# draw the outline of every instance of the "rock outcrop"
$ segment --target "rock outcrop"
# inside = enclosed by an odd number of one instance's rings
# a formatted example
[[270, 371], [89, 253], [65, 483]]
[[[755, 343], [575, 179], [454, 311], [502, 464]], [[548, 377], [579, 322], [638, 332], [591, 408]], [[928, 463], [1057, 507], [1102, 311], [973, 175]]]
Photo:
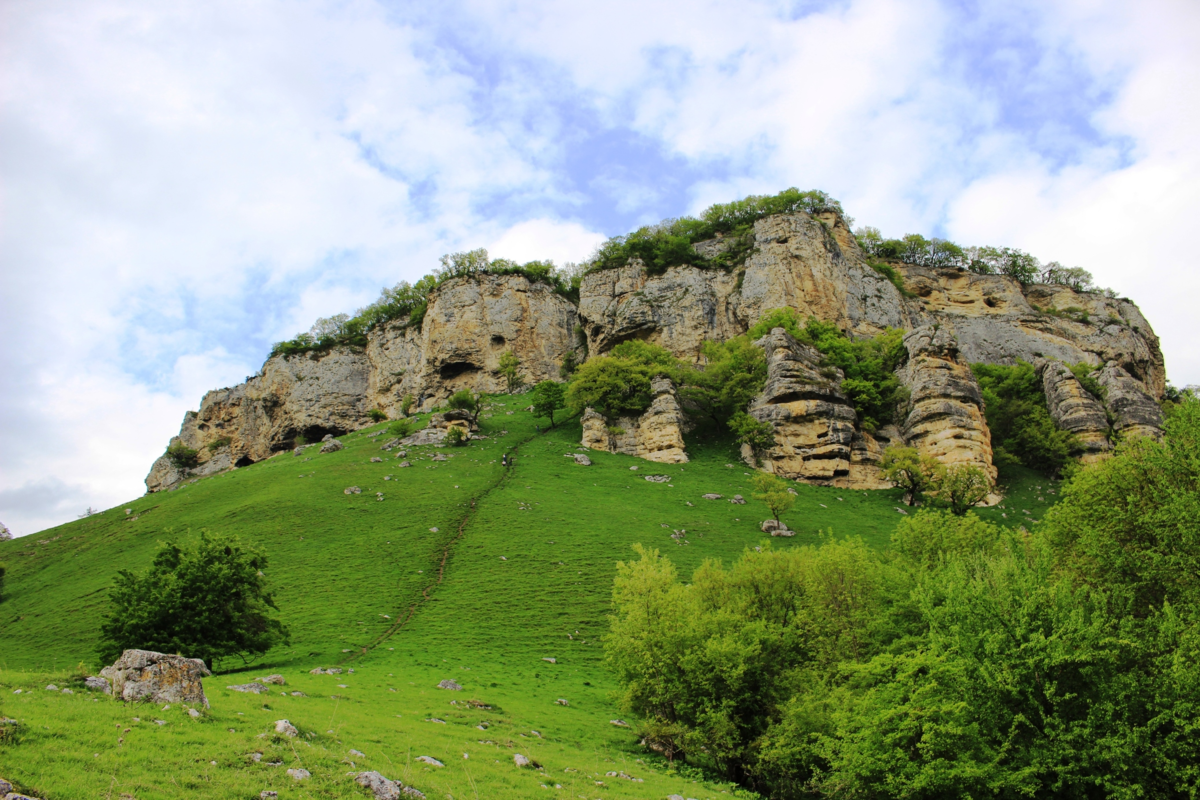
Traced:
[[816, 349], [798, 342], [782, 328], [776, 328], [757, 342], [766, 352], [768, 377], [763, 391], [750, 407], [749, 414], [760, 421], [771, 424], [775, 434], [775, 445], [756, 455], [746, 445], [742, 455], [750, 462], [758, 461], [762, 469], [784, 477], [831, 484], [836, 479], [848, 479], [857, 418], [849, 399], [839, 388], [843, 376], [839, 369], [819, 367], [821, 356]]
[[900, 427], [904, 440], [923, 455], [932, 456], [945, 465], [970, 464], [981, 468], [994, 480], [998, 474], [993, 464], [990, 432], [984, 419], [982, 393], [967, 362], [960, 353], [953, 328], [947, 322], [919, 328], [907, 334], [903, 341], [908, 353], [908, 361], [897, 373], [911, 393], [904, 420]]
[[1049, 413], [1059, 427], [1076, 435], [1084, 449], [1080, 459], [1085, 463], [1092, 463], [1101, 459], [1113, 449], [1109, 436], [1109, 423], [1102, 402], [1087, 391], [1069, 368], [1060, 362], [1044, 360], [1038, 364]]
[[687, 463], [683, 436], [685, 421], [672, 382], [663, 376], [652, 380], [651, 388], [654, 398], [649, 408], [639, 417], [620, 417], [613, 423], [592, 409], [587, 409], [582, 418], [583, 433], [582, 445], [591, 449], [634, 456], [660, 463]]
[[202, 684], [202, 678], [212, 675], [201, 660], [143, 650], [126, 650], [114, 664], [101, 670], [101, 675], [112, 683], [113, 695], [127, 702], [144, 701], [159, 703], [181, 702], [209, 706]]
[[1159, 440], [1162, 435], [1163, 418], [1160, 407], [1149, 394], [1141, 382], [1135, 379], [1124, 369], [1115, 362], [1110, 362], [1099, 372], [1098, 383], [1107, 391], [1106, 404], [1113, 421], [1113, 431], [1121, 437], [1133, 437], [1148, 436]]

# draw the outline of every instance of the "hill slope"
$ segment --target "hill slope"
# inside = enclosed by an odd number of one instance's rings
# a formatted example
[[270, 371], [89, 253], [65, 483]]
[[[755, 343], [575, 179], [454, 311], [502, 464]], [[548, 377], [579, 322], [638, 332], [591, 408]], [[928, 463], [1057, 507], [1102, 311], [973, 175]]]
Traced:
[[[49, 799], [130, 794], [142, 800], [200, 790], [205, 797], [249, 797], [273, 787], [284, 797], [349, 797], [362, 793], [345, 775], [354, 769], [376, 769], [414, 785], [431, 797], [530, 797], [561, 787], [573, 797], [711, 797], [731, 788], [700, 782], [646, 756], [631, 732], [608, 722], [617, 716], [600, 644], [615, 565], [638, 541], [662, 549], [686, 575], [708, 557], [729, 560], [763, 540], [757, 524], [769, 514], [751, 495], [749, 477], [728, 440], [696, 438], [688, 465], [666, 467], [624, 456], [592, 452], [592, 467], [573, 463], [581, 428], [575, 421], [539, 433], [520, 398], [499, 397], [478, 441], [460, 449], [408, 448], [408, 469], [381, 447], [383, 424], [346, 435], [337, 454], [284, 455], [161, 493], [34, 536], [0, 544], [0, 560], [10, 566], [6, 600], [0, 604], [0, 714], [21, 721], [16, 734], [0, 740], [0, 774]], [[82, 662], [96, 669], [93, 645], [115, 572], [146, 569], [159, 541], [188, 538], [205, 529], [236, 534], [266, 549], [277, 603], [292, 629], [292, 644], [272, 652], [247, 675], [219, 675], [205, 681], [212, 708], [196, 721], [178, 709], [129, 708], [85, 694], [71, 668]], [[773, 543], [781, 548], [813, 541], [821, 530], [886, 547], [900, 504], [898, 491], [865, 492], [796, 485], [797, 505], [785, 519], [800, 535]], [[1006, 524], [1038, 516], [1055, 496], [1039, 477], [1022, 472], [1015, 476], [1006, 506], [979, 512]], [[242, 695], [223, 688], [271, 670], [308, 697]], [[256, 738], [286, 716], [307, 735], [302, 742]], [[517, 751], [545, 765], [544, 772], [516, 769], [511, 760]], [[306, 767], [314, 777], [297, 785], [283, 773], [290, 766]], [[315, 666], [355, 668], [340, 676], [307, 674]], [[463, 684], [462, 694], [434, 689], [446, 677]], [[73, 696], [44, 690], [49, 682], [77, 689]], [[440, 769], [413, 761], [424, 754], [449, 765]], [[604, 774], [615, 771], [644, 779], [644, 784]], [[507, 471], [499, 463], [503, 451], [516, 457]], [[666, 484], [645, 481], [654, 473], [671, 476]], [[746, 506], [726, 502], [734, 493], [746, 496]], [[493, 708], [468, 707], [472, 699]]]

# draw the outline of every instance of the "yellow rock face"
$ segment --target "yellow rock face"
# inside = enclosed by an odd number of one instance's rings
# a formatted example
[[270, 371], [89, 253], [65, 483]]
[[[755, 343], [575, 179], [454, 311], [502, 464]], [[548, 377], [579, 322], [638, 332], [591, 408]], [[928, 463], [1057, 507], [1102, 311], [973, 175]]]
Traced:
[[638, 418], [623, 417], [610, 424], [606, 418], [592, 409], [587, 409], [582, 418], [583, 433], [582, 445], [591, 449], [634, 456], [658, 463], [684, 463], [688, 462], [683, 436], [684, 419], [671, 380], [657, 377], [651, 385], [655, 396], [649, 409]]

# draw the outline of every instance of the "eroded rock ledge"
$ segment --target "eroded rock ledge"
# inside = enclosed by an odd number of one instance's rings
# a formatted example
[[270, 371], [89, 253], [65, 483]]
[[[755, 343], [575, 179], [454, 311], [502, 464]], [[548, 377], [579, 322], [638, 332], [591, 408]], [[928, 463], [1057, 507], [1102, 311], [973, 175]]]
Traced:
[[685, 421], [672, 381], [664, 377], [657, 377], [652, 381], [653, 403], [640, 417], [621, 417], [611, 422], [591, 408], [587, 409], [582, 418], [583, 435], [582, 445], [591, 449], [634, 456], [658, 463], [684, 463], [688, 461], [683, 437]]

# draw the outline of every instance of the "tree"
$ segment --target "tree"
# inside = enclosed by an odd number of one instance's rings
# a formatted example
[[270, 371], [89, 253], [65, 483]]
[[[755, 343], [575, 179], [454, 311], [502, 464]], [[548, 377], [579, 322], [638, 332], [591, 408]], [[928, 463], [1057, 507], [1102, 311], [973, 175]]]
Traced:
[[567, 407], [576, 415], [589, 406], [610, 419], [627, 415], [639, 415], [647, 409], [652, 401], [651, 380], [656, 371], [652, 368], [624, 359], [606, 356], [591, 358], [578, 368], [566, 392]]
[[466, 411], [471, 417], [471, 423], [477, 424], [478, 417], [482, 409], [482, 405], [478, 397], [469, 389], [463, 389], [454, 393], [447, 402], [450, 409]]
[[739, 443], [750, 447], [756, 463], [760, 459], [762, 452], [775, 445], [774, 428], [769, 422], [761, 421], [745, 412], [738, 412], [730, 418], [728, 424]]
[[880, 466], [886, 479], [905, 491], [905, 503], [911, 506], [920, 501], [925, 491], [934, 485], [945, 469], [935, 458], [920, 455], [915, 448], [891, 446], [885, 450]]
[[269, 563], [264, 552], [231, 536], [202, 532], [198, 540], [187, 547], [162, 543], [148, 571], [140, 576], [126, 569], [119, 572], [110, 591], [110, 612], [101, 624], [98, 654], [108, 663], [126, 649], [144, 649], [201, 658], [212, 667], [223, 658], [238, 656], [246, 662], [289, 640], [288, 628], [270, 613], [277, 609], [263, 574]]
[[767, 376], [766, 360], [763, 350], [754, 344], [748, 336], [742, 335], [723, 342], [705, 341], [702, 352], [706, 360], [703, 368], [688, 367], [680, 371], [680, 393], [685, 410], [709, 417], [714, 424], [728, 424], [734, 415], [745, 410], [753, 399], [761, 392]]
[[401, 412], [404, 416], [408, 416], [412, 407], [415, 403], [415, 399], [412, 394], [406, 394], [401, 401]]
[[451, 425], [448, 430], [444, 441], [450, 446], [455, 447], [465, 446], [470, 441], [470, 434], [462, 426], [456, 425]]
[[752, 483], [757, 491], [752, 494], [752, 498], [765, 502], [776, 521], [780, 521], [780, 515], [790, 510], [795, 502], [795, 496], [789, 492], [787, 482], [771, 474], [759, 472], [752, 477]]
[[198, 465], [198, 451], [187, 446], [181, 442], [175, 442], [167, 448], [166, 455], [173, 466], [181, 471], [193, 468]]
[[555, 427], [554, 412], [564, 408], [565, 396], [565, 389], [563, 384], [548, 380], [538, 383], [534, 388], [532, 394], [532, 402], [534, 413], [550, 419], [551, 428]]
[[390, 423], [387, 429], [390, 434], [396, 437], [405, 438], [411, 434], [413, 425], [411, 420], [407, 419], [398, 419]]
[[936, 479], [931, 495], [948, 504], [953, 514], [959, 516], [965, 515], [969, 509], [985, 498], [992, 491], [992, 481], [984, 470], [973, 464], [957, 464], [949, 467]]
[[497, 373], [505, 379], [508, 393], [511, 394], [519, 390], [523, 384], [519, 374], [520, 361], [514, 352], [510, 349], [501, 354], [499, 361], [499, 366]]

